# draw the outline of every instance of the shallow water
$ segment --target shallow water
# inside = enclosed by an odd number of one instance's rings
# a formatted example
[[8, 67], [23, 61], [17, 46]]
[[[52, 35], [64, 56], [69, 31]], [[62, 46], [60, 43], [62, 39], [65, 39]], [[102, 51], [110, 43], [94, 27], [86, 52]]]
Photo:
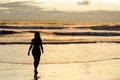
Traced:
[[[120, 57], [120, 50], [119, 48], [120, 44], [112, 43], [92, 43], [88, 44], [61, 44], [57, 45], [53, 44], [51, 45], [49, 44], [43, 45], [44, 49], [44, 54], [42, 54], [41, 58], [41, 62], [42, 64], [51, 63], [56, 63], [54, 64], [59, 63], [57, 64], [62, 63], [71, 63], [88, 62], [93, 62], [91, 61], [95, 62], [99, 61], [115, 59], [119, 59]], [[33, 60], [32, 55], [28, 56], [27, 57], [27, 52], [29, 48], [29, 45], [19, 45], [15, 44], [17, 45], [0, 45], [0, 62], [3, 63], [8, 63], [25, 64], [29, 64], [33, 63]]]

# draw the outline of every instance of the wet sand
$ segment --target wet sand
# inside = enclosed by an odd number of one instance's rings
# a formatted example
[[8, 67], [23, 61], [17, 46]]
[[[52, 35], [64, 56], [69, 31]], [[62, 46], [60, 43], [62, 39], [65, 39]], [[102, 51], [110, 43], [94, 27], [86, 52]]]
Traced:
[[[56, 44], [52, 45], [43, 45], [44, 49], [44, 54], [42, 54], [41, 59], [41, 64], [54, 64], [58, 63], [56, 64], [67, 63], [73, 63], [90, 62], [94, 62], [108, 60], [116, 59], [120, 59], [120, 50], [119, 48], [120, 44], [112, 43], [96, 43], [92, 44], [92, 43], [90, 44], [66, 44], [62, 45], [64, 44], [54, 45]], [[28, 45], [20, 45], [16, 44], [18, 45], [0, 45], [0, 63], [10, 63], [25, 64], [29, 64], [33, 63], [33, 58], [31, 53], [30, 56], [27, 56], [27, 54], [30, 44]]]
[[[100, 43], [98, 44], [78, 44], [60, 45], [44, 45], [44, 48], [46, 52], [42, 55], [41, 60], [41, 62], [38, 69], [39, 72], [38, 77], [40, 78], [36, 79], [37, 80], [120, 80], [120, 53], [119, 44], [112, 43], [106, 44], [108, 43]], [[28, 45], [1, 45], [0, 48], [1, 48], [1, 52], [0, 61], [1, 61], [0, 66], [0, 79], [3, 80], [35, 80], [34, 77], [33, 66], [31, 63], [33, 62], [32, 56], [29, 56], [28, 58], [27, 53]]]
[[120, 80], [120, 60], [109, 60], [107, 61], [92, 62], [84, 63], [78, 63], [62, 64], [43, 64], [39, 65], [39, 67], [38, 72], [39, 70], [38, 78], [36, 79], [34, 79], [33, 74], [33, 67], [32, 65], [18, 64], [6, 64], [0, 63], [0, 79], [3, 80]]

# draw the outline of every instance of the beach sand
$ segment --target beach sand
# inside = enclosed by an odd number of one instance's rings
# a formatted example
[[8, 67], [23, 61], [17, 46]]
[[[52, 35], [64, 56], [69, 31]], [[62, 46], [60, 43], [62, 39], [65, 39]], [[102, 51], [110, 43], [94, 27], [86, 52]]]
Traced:
[[38, 77], [39, 78], [34, 79], [33, 74], [34, 76], [33, 69], [33, 65], [29, 64], [31, 65], [21, 64], [10, 64], [0, 63], [0, 79], [3, 80], [120, 80], [120, 61], [119, 59], [117, 60], [113, 60], [103, 61], [95, 62], [81, 63], [77, 63], [61, 64], [43, 64], [39, 65], [38, 72], [39, 70]]
[[1, 51], [0, 62], [1, 60], [0, 67], [0, 79], [3, 80], [120, 80], [120, 53], [119, 44], [111, 43], [99, 43], [97, 44], [77, 44], [57, 45], [44, 45], [45, 52], [46, 53], [41, 56], [41, 62], [38, 69], [38, 79], [34, 79], [34, 72], [32, 62], [33, 64], [33, 60], [32, 56], [27, 56], [28, 45], [0, 45]]

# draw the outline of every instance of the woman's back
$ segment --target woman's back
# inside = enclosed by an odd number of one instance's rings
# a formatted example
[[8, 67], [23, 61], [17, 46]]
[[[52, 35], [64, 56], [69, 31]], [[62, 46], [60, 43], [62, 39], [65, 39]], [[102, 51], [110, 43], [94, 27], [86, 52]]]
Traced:
[[32, 43], [34, 46], [35, 47], [39, 47], [40, 44], [41, 46], [41, 41], [38, 39], [34, 39], [33, 38]]

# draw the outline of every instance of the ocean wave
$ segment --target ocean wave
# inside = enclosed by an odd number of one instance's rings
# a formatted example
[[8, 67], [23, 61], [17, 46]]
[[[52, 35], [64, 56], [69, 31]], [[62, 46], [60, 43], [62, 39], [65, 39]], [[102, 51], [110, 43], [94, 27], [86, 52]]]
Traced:
[[110, 32], [52, 32], [57, 35], [68, 36], [120, 36], [120, 33]]
[[110, 30], [119, 31], [120, 29], [120, 25], [108, 26], [110, 25], [105, 25], [103, 26], [95, 26], [91, 27], [91, 29], [96, 30]]
[[14, 34], [19, 32], [14, 31], [2, 30], [0, 30], [0, 34]]
[[1, 24], [0, 28], [3, 29], [62, 29], [67, 27], [54, 27], [42, 26], [2, 26]]
[[[55, 41], [51, 42], [52, 41], [48, 42], [43, 42], [43, 44], [52, 44], [50, 45], [54, 44], [58, 44], [56, 45], [63, 44], [85, 44], [98, 43], [118, 43], [119, 45], [120, 41], [66, 41], [62, 42], [64, 41], [59, 42], [61, 41], [57, 42], [59, 41], [53, 42]], [[7, 45], [20, 44], [30, 44], [30, 42], [0, 42], [0, 45]]]
[[77, 25], [73, 27], [67, 26], [19, 26], [15, 25], [17, 26], [4, 25], [0, 25], [0, 29], [31, 29], [29, 30], [34, 29], [44, 29], [53, 30], [51, 29], [56, 30], [54, 29], [59, 30], [68, 28], [69, 30], [69, 28], [78, 29], [85, 29], [98, 30], [108, 30], [111, 31], [109, 30], [115, 31], [119, 31], [120, 29], [120, 25], [105, 25], [91, 26], [87, 26], [81, 27], [83, 26], [77, 26]]
[[[60, 31], [56, 32], [57, 31], [53, 31], [53, 32], [50, 33], [52, 34], [66, 36], [120, 36], [120, 33], [116, 32], [71, 32], [73, 31], [69, 32], [63, 31], [65, 32]], [[9, 30], [0, 30], [0, 34], [11, 34], [20, 33], [18, 34], [26, 32], [29, 33], [33, 33], [36, 31], [23, 31]], [[43, 32], [39, 31], [42, 33], [46, 33], [48, 32]]]

